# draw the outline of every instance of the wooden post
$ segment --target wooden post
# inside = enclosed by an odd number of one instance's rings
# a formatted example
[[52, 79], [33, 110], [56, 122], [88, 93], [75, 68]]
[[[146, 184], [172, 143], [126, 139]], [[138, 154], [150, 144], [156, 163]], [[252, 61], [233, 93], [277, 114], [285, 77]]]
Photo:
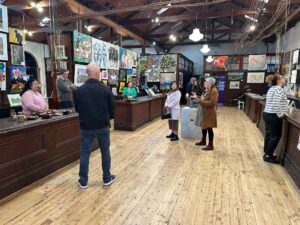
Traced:
[[122, 35], [119, 34], [119, 46], [122, 47], [123, 45], [123, 40]]

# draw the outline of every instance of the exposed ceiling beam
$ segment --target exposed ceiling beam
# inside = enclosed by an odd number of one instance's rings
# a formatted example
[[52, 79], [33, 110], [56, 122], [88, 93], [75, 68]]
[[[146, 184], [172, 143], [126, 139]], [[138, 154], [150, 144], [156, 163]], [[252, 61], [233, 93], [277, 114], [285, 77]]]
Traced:
[[[110, 19], [107, 18], [103, 16], [96, 16], [94, 19], [106, 25], [111, 27], [119, 34], [123, 36], [128, 36], [132, 38], [141, 42], [142, 43], [146, 41], [143, 38], [129, 30], [118, 24]], [[72, 12], [77, 14], [82, 15], [89, 13], [94, 13], [94, 11], [79, 3], [74, 0], [63, 0], [68, 6], [72, 11]]]
[[[109, 15], [121, 13], [135, 11], [146, 11], [150, 10], [161, 9], [162, 7], [169, 8], [184, 8], [206, 6], [218, 4], [231, 1], [232, 0], [217, 0], [210, 2], [193, 3], [181, 4], [172, 4], [171, 6], [167, 6], [167, 4], [172, 3], [181, 2], [185, 2], [188, 0], [180, 0], [176, 1], [167, 1], [148, 4], [147, 4], [136, 6], [125, 8], [121, 8], [96, 12], [95, 11], [82, 13], [80, 15], [64, 17], [65, 18], [59, 18], [59, 22], [69, 22], [80, 19], [85, 19], [94, 18], [100, 16], [107, 16]], [[61, 0], [67, 2], [70, 0]], [[78, 4], [80, 4], [74, 1], [72, 1]]]
[[[230, 10], [223, 11], [205, 12], [199, 12], [197, 18], [199, 19], [203, 19], [220, 18], [230, 16], [235, 16], [255, 14], [256, 12], [255, 10], [243, 9], [234, 9]], [[168, 22], [172, 22], [188, 20], [195, 20], [196, 16], [195, 13], [190, 13], [188, 14], [179, 15], [171, 16], [167, 16], [159, 17], [159, 19], [161, 23]], [[123, 23], [124, 24], [136, 24], [151, 23], [152, 18], [147, 18], [143, 19], [129, 20]]]

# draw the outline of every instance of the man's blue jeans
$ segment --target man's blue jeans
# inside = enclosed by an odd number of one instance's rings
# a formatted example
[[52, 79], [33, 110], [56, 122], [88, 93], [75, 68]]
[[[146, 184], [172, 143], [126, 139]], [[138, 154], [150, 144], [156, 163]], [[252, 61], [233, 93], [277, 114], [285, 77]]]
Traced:
[[101, 151], [102, 159], [103, 181], [105, 182], [109, 182], [111, 178], [110, 169], [111, 164], [110, 149], [110, 131], [108, 127], [106, 128], [94, 130], [80, 130], [80, 138], [81, 142], [80, 151], [80, 166], [79, 173], [80, 181], [84, 186], [88, 183], [89, 161], [92, 146], [94, 138], [97, 137], [99, 145]]

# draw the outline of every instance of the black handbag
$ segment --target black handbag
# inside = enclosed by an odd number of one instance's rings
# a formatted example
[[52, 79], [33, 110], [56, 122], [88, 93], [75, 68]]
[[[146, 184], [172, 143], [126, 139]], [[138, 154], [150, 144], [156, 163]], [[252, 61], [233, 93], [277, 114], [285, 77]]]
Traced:
[[170, 119], [171, 117], [171, 113], [167, 112], [168, 113], [163, 113], [161, 116], [162, 121], [163, 120], [166, 119]]

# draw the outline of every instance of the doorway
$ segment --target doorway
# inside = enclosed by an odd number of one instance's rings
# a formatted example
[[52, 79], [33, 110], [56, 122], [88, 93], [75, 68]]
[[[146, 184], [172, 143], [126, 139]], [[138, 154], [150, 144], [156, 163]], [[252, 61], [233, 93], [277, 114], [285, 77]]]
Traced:
[[34, 78], [38, 80], [39, 82], [38, 75], [38, 66], [37, 62], [35, 58], [31, 53], [27, 52], [25, 52], [25, 59], [26, 71], [27, 75], [29, 75]]

